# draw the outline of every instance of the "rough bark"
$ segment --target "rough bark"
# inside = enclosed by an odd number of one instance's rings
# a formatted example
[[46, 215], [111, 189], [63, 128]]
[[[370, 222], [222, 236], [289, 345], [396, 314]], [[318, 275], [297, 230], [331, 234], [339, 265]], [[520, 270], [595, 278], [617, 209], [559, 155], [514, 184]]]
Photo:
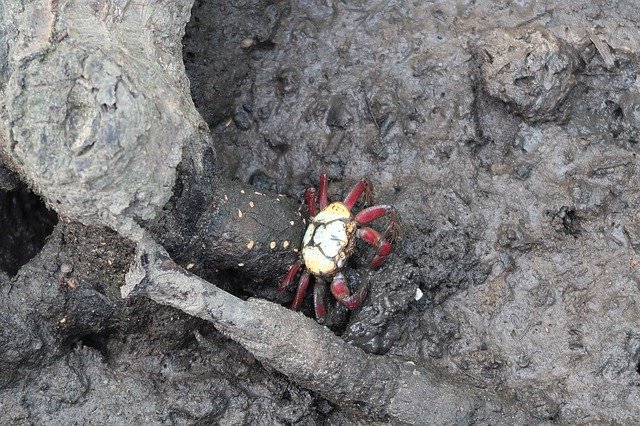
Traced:
[[0, 111], [0, 150], [9, 164], [61, 215], [86, 223], [98, 223], [109, 226], [127, 235], [137, 229], [136, 222], [152, 218], [171, 196], [177, 168], [186, 141], [195, 139], [207, 141], [206, 127], [193, 106], [182, 60], [180, 43], [189, 14], [191, 3], [173, 2], [32, 1], [11, 0], [0, 8], [1, 23], [0, 32]]

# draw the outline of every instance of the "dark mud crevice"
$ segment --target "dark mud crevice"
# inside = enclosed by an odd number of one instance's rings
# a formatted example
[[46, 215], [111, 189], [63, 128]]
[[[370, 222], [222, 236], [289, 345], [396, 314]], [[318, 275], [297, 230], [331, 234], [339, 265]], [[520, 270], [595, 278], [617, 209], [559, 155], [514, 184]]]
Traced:
[[[275, 47], [271, 38], [278, 25], [281, 13], [286, 7], [286, 2], [273, 2], [262, 0], [253, 0], [247, 3], [237, 4], [233, 2], [215, 2], [199, 0], [194, 3], [191, 11], [192, 17], [186, 27], [183, 42], [183, 52], [187, 74], [190, 78], [191, 90], [195, 106], [212, 129], [219, 125], [228, 125], [231, 118], [239, 128], [247, 128], [251, 126], [250, 107], [236, 102], [241, 93], [242, 82], [248, 77], [255, 59]], [[239, 19], [244, 23], [242, 30], [235, 25]]]
[[9, 190], [0, 189], [0, 239], [0, 269], [10, 276], [14, 276], [20, 268], [35, 256], [43, 247], [47, 238], [51, 233], [58, 220], [56, 213], [46, 207], [43, 200], [21, 183], [15, 189]]
[[102, 356], [106, 358], [108, 354], [108, 341], [109, 337], [108, 335], [93, 333], [95, 334], [90, 334], [79, 337], [78, 342], [80, 345], [94, 349], [99, 352]]
[[576, 237], [580, 235], [581, 231], [581, 220], [574, 208], [563, 206], [559, 211], [554, 214], [554, 219], [559, 219], [561, 227], [560, 231], [567, 235], [570, 235]]

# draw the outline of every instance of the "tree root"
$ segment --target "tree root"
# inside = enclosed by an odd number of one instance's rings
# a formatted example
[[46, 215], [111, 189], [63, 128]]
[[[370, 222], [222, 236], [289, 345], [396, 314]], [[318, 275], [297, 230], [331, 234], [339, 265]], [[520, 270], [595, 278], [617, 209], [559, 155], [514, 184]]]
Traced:
[[[146, 235], [139, 243], [135, 261], [127, 276], [127, 284], [122, 289], [123, 297], [147, 297], [160, 304], [172, 306], [192, 315], [213, 323], [218, 330], [239, 343], [266, 366], [279, 371], [301, 386], [314, 391], [348, 411], [376, 420], [397, 423], [419, 424], [425, 421], [441, 423], [471, 423], [482, 419], [487, 410], [493, 411], [492, 416], [504, 409], [504, 401], [499, 401], [493, 394], [458, 383], [449, 384], [431, 372], [412, 363], [389, 357], [372, 355], [346, 343], [327, 329], [299, 313], [261, 299], [242, 300], [179, 267], [169, 256], [164, 249]], [[518, 410], [511, 407], [503, 411], [512, 414]]]

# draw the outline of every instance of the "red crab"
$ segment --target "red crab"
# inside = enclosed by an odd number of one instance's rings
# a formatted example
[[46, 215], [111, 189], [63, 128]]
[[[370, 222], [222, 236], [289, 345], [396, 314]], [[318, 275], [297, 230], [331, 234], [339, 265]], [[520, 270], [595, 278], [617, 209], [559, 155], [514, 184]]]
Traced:
[[[392, 246], [385, 236], [389, 236], [392, 242], [397, 236], [400, 224], [396, 209], [389, 205], [379, 205], [365, 208], [354, 216], [351, 210], [363, 193], [366, 204], [371, 200], [371, 183], [365, 178], [361, 179], [350, 192], [343, 202], [336, 201], [328, 205], [328, 180], [326, 174], [321, 174], [318, 195], [313, 187], [307, 189], [305, 196], [311, 221], [304, 235], [301, 259], [291, 266], [278, 288], [279, 293], [284, 291], [293, 281], [302, 267], [303, 270], [291, 309], [298, 310], [313, 274], [315, 278], [314, 291], [314, 303], [316, 319], [323, 323], [326, 311], [324, 303], [325, 280], [331, 280], [330, 290], [338, 302], [349, 309], [355, 309], [361, 305], [367, 294], [366, 286], [362, 286], [351, 295], [343, 270], [346, 266], [347, 260], [354, 252], [356, 237], [377, 248], [377, 252], [370, 264], [372, 268], [377, 268], [387, 259], [392, 250]], [[375, 220], [385, 216], [389, 216], [389, 222], [383, 235], [374, 229], [364, 226]], [[316, 201], [320, 211], [316, 211]]]

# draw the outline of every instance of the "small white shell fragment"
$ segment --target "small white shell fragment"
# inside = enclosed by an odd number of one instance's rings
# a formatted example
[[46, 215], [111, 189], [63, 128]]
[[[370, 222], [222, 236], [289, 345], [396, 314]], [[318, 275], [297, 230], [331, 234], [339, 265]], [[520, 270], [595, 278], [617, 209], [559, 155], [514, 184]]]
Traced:
[[255, 45], [255, 40], [252, 38], [245, 38], [240, 43], [242, 48], [246, 49], [250, 48]]
[[276, 249], [275, 248], [277, 244], [275, 241], [272, 241], [270, 244], [270, 248], [272, 249]]
[[283, 248], [286, 249], [288, 248], [290, 243], [288, 242], [290, 241], [285, 240], [283, 243]]
[[416, 293], [414, 297], [414, 298], [417, 302], [419, 300], [423, 297], [423, 293], [420, 288], [416, 288]]
[[239, 268], [240, 267], [242, 267], [246, 264], [242, 263], [238, 263]]
[[254, 206], [255, 206], [252, 200], [251, 202], [250, 200], [249, 205], [252, 209]]
[[190, 263], [186, 265], [186, 269], [188, 270], [192, 269], [195, 265], [194, 263]]
[[289, 222], [289, 223], [292, 227], [295, 223], [293, 220]]
[[244, 190], [240, 190], [240, 193], [245, 194], [245, 191]]
[[250, 251], [254, 246], [255, 244], [253, 240], [252, 240], [247, 243], [247, 247]]
[[243, 214], [241, 210], [239, 208], [238, 211], [238, 217], [241, 218], [243, 217]]

